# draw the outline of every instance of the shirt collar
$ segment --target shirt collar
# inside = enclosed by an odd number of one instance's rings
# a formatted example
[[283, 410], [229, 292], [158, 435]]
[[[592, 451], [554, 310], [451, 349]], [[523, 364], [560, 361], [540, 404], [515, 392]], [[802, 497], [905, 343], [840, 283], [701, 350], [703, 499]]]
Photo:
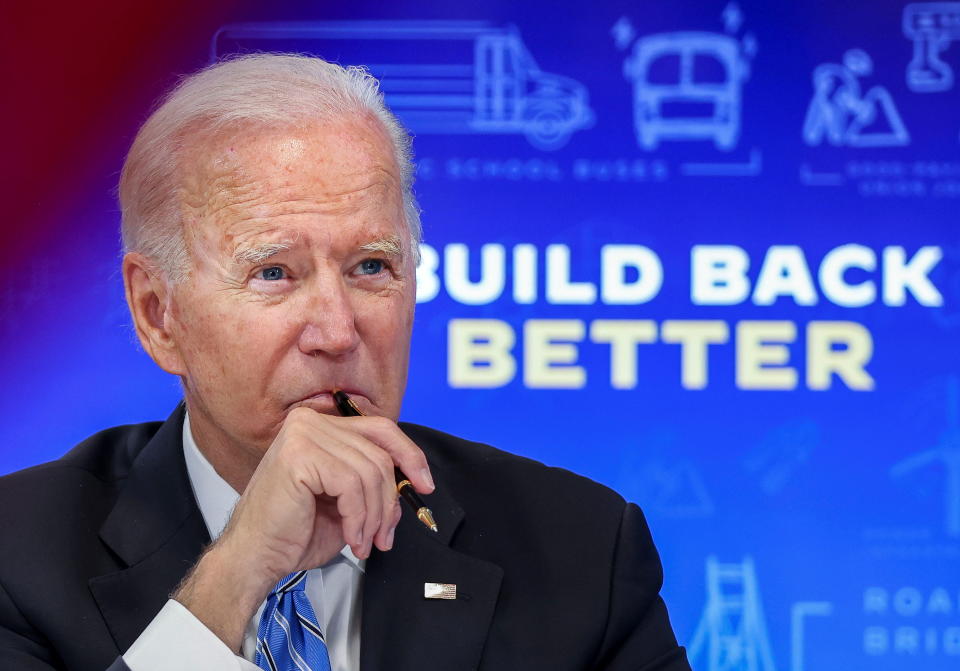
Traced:
[[[216, 471], [212, 464], [205, 457], [194, 440], [190, 427], [189, 414], [185, 413], [182, 432], [183, 451], [188, 475], [192, 489], [211, 539], [217, 539], [225, 527], [240, 496]], [[359, 560], [348, 545], [344, 545], [339, 557], [335, 557], [331, 562], [344, 560], [361, 571], [365, 571], [365, 561]]]

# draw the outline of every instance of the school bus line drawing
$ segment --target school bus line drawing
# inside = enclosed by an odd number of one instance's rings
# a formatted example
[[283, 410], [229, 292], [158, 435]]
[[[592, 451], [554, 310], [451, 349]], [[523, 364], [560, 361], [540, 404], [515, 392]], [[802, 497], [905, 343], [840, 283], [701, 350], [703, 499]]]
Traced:
[[638, 145], [647, 150], [655, 150], [663, 140], [685, 141], [696, 140], [712, 140], [717, 149], [728, 151], [735, 147], [739, 139], [741, 123], [742, 84], [750, 75], [749, 61], [742, 56], [740, 43], [730, 36], [706, 32], [673, 32], [646, 36], [636, 41], [631, 54], [624, 62], [624, 76], [633, 82], [633, 102], [634, 124]]
[[555, 150], [565, 145], [574, 132], [593, 126], [594, 119], [585, 85], [570, 78], [542, 71], [528, 50], [516, 26], [497, 26], [485, 21], [411, 21], [363, 20], [357, 21], [245, 23], [224, 26], [215, 34], [211, 46], [212, 60], [231, 52], [258, 50], [308, 52], [345, 65], [364, 65], [380, 80], [387, 104], [414, 134], [521, 134], [538, 150]]

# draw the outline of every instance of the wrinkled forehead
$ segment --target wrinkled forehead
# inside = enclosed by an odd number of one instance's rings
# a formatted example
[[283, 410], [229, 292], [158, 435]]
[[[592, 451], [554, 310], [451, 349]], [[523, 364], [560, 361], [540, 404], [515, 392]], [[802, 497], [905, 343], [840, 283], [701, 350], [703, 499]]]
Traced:
[[179, 191], [186, 238], [221, 238], [239, 224], [301, 213], [333, 216], [379, 208], [381, 217], [402, 219], [402, 197], [400, 179], [392, 144], [379, 122], [362, 117], [334, 122], [312, 123], [282, 128], [260, 126], [253, 124], [237, 125], [209, 133], [197, 131], [186, 136], [179, 158]]

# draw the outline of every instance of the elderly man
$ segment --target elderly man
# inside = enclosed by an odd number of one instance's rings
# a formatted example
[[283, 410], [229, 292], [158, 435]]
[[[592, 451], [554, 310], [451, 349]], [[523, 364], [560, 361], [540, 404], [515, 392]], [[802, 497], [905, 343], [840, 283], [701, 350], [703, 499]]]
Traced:
[[[183, 81], [144, 124], [130, 151], [121, 178], [126, 296], [140, 342], [158, 366], [181, 379], [185, 401], [166, 422], [111, 428], [86, 440], [60, 459], [1, 479], [0, 504], [4, 533], [0, 569], [0, 667], [20, 670], [318, 669], [607, 669], [688, 670], [660, 598], [661, 566], [639, 509], [584, 478], [418, 426], [397, 423], [404, 391], [413, 314], [419, 228], [408, 137], [383, 104], [375, 81], [365, 73], [302, 56], [255, 55], [220, 63]], [[435, 513], [436, 533], [398, 505], [394, 467], [399, 466]], [[331, 393], [346, 390], [366, 416], [340, 417]]]

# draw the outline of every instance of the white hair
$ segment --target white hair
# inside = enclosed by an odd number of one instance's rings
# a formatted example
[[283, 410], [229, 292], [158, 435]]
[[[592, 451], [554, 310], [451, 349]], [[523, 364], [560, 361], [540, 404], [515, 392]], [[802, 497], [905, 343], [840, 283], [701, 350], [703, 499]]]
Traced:
[[306, 55], [262, 53], [235, 57], [210, 66], [183, 79], [160, 103], [139, 131], [127, 155], [120, 177], [119, 190], [123, 250], [144, 253], [174, 282], [182, 280], [189, 271], [189, 256], [183, 229], [178, 177], [179, 151], [189, 134], [216, 132], [229, 126], [250, 124], [284, 128], [315, 120], [324, 121], [342, 119], [365, 113], [379, 121], [391, 141], [400, 176], [405, 222], [409, 231], [414, 259], [418, 260], [421, 231], [419, 209], [412, 190], [414, 172], [411, 137], [385, 105], [378, 81], [363, 67], [345, 67]]

